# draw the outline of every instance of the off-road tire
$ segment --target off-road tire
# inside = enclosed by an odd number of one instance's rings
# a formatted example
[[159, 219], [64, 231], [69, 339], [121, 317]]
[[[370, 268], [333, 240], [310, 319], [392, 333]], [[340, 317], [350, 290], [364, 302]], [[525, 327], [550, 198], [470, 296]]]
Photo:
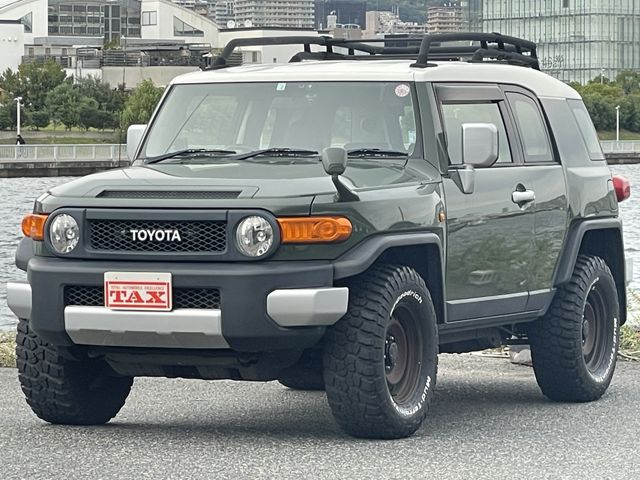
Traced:
[[131, 377], [117, 377], [103, 360], [86, 358], [81, 361], [74, 361], [64, 357], [56, 347], [45, 342], [31, 329], [27, 320], [20, 319], [18, 325], [16, 352], [20, 383], [27, 402], [35, 414], [41, 419], [54, 424], [87, 425], [104, 424], [114, 417], [123, 406], [128, 395], [133, 381]]
[[[347, 314], [328, 330], [325, 338], [324, 371], [325, 386], [330, 407], [337, 422], [348, 434], [363, 438], [394, 439], [410, 436], [420, 427], [427, 413], [436, 383], [438, 354], [437, 319], [431, 296], [424, 281], [416, 271], [406, 266], [392, 265], [379, 265], [350, 282], [349, 306]], [[398, 329], [398, 324], [404, 324], [406, 336]], [[395, 353], [391, 352], [395, 343]]]
[[322, 352], [317, 350], [309, 349], [304, 352], [298, 362], [284, 371], [282, 375], [278, 378], [279, 383], [291, 389], [298, 390], [320, 391], [325, 389], [323, 374], [322, 357]]
[[[545, 396], [552, 400], [572, 402], [587, 402], [599, 399], [606, 391], [614, 375], [619, 341], [619, 306], [615, 281], [608, 266], [601, 257], [580, 255], [577, 260], [571, 280], [566, 284], [558, 288], [548, 313], [530, 326], [529, 336], [534, 370], [537, 382]], [[596, 318], [595, 329], [588, 324]]]

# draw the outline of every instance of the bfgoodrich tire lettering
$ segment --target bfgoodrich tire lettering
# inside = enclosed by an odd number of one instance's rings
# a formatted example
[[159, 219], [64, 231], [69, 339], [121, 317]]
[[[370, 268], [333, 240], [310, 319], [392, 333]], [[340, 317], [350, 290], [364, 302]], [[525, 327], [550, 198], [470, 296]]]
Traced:
[[50, 423], [83, 425], [104, 424], [114, 417], [123, 406], [128, 395], [133, 381], [131, 377], [116, 377], [103, 360], [86, 358], [82, 361], [73, 361], [63, 357], [56, 347], [46, 343], [31, 329], [27, 320], [19, 319], [16, 352], [20, 383], [28, 404], [38, 417]]
[[436, 383], [438, 344], [436, 315], [430, 294], [422, 278], [412, 269], [404, 266], [382, 265], [355, 279], [350, 285], [349, 311], [339, 322], [328, 330], [325, 342], [324, 369], [325, 386], [330, 407], [339, 425], [347, 432], [356, 437], [390, 439], [407, 437], [418, 429], [426, 416]]
[[586, 402], [598, 399], [605, 393], [612, 379], [615, 369], [619, 338], [619, 307], [616, 286], [612, 275], [605, 261], [601, 257], [579, 255], [570, 281], [558, 289], [547, 315], [532, 325], [529, 333], [534, 371], [541, 390], [549, 398], [557, 401]]

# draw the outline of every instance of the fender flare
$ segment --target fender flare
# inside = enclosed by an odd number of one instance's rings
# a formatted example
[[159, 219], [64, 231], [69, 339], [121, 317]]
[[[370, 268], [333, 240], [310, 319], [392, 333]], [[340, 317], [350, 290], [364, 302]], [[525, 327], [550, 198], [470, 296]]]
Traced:
[[[600, 219], [594, 219], [584, 220], [571, 227], [565, 240], [565, 245], [556, 268], [554, 276], [553, 285], [557, 286], [568, 282], [571, 278], [584, 236], [588, 231], [597, 230], [614, 229], [619, 231], [622, 240], [622, 221], [618, 218], [604, 218]], [[621, 268], [625, 268], [624, 261]]]
[[21, 270], [26, 272], [29, 260], [34, 256], [34, 241], [30, 238], [24, 236], [19, 243], [15, 255], [15, 264], [17, 268]]
[[341, 279], [354, 276], [364, 272], [379, 259], [382, 254], [387, 250], [394, 247], [412, 246], [433, 245], [437, 247], [439, 252], [442, 271], [444, 272], [442, 240], [436, 233], [428, 232], [423, 233], [403, 233], [384, 235], [378, 235], [370, 237], [347, 252], [337, 259], [334, 263], [334, 279]]

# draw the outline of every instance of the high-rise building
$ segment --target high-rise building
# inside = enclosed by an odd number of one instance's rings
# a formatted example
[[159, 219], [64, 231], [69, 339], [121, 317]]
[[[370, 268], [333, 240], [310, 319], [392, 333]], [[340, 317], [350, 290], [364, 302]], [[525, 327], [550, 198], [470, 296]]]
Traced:
[[237, 22], [241, 25], [250, 22], [250, 25], [257, 27], [263, 27], [272, 26], [292, 28], [314, 28], [314, 0], [235, 0], [235, 17]]
[[584, 83], [601, 75], [613, 79], [622, 69], [640, 69], [640, 0], [547, 0], [543, 2], [539, 0], [483, 0], [481, 8], [482, 30], [486, 32], [498, 32], [531, 40], [539, 44], [538, 55], [543, 70], [564, 81], [576, 81]]
[[450, 1], [448, 4], [441, 6], [437, 6], [429, 7], [427, 11], [427, 32], [435, 34], [440, 33], [455, 32], [463, 30], [463, 14], [461, 6]]
[[315, 29], [327, 28], [327, 16], [333, 13], [337, 18], [337, 24], [346, 25], [358, 25], [362, 28], [365, 28], [367, 4], [366, 1], [342, 0], [315, 0], [314, 5]]

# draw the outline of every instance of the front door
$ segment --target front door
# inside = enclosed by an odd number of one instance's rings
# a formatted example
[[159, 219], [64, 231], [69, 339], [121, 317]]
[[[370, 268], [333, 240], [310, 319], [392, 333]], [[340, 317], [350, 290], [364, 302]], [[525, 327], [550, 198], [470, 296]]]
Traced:
[[462, 125], [466, 123], [491, 123], [497, 126], [499, 138], [499, 159], [491, 168], [476, 168], [474, 193], [464, 194], [452, 178], [444, 178], [447, 225], [446, 301], [449, 322], [522, 313], [526, 310], [531, 278], [535, 244], [534, 227], [534, 201], [514, 202], [527, 197], [534, 179], [533, 174], [523, 163], [521, 151], [517, 146], [513, 123], [502, 90], [496, 85], [438, 85], [436, 89], [442, 125], [451, 165], [461, 164]]

